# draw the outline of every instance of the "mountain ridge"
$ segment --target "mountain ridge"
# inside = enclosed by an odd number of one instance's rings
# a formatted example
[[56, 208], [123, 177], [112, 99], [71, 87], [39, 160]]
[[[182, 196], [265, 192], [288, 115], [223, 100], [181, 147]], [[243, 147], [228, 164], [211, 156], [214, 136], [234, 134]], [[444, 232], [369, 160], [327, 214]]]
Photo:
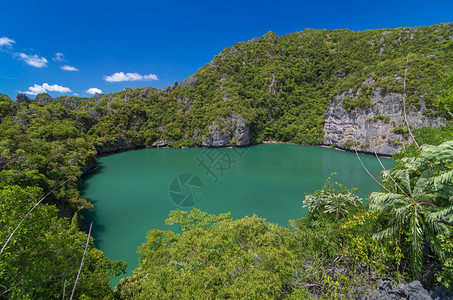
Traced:
[[[407, 98], [408, 110], [414, 112], [421, 121], [410, 125], [416, 128], [423, 125], [441, 126], [446, 124], [433, 102], [436, 96], [431, 88], [453, 65], [453, 22], [423, 27], [351, 31], [346, 29], [330, 30], [307, 29], [279, 37], [271, 31], [259, 38], [237, 43], [225, 49], [184, 81], [160, 90], [150, 87], [134, 89], [127, 88], [119, 92], [88, 98], [81, 98], [65, 96], [50, 100], [48, 95], [38, 95], [33, 102], [48, 105], [56, 101], [73, 110], [83, 111], [89, 120], [77, 129], [84, 130], [99, 141], [97, 149], [100, 153], [130, 148], [168, 145], [174, 147], [215, 146], [245, 146], [269, 140], [318, 145], [325, 144], [347, 149], [356, 149], [367, 152], [373, 152], [374, 139], [342, 135], [332, 139], [328, 127], [328, 112], [334, 104], [343, 109], [339, 116], [351, 115], [352, 130], [364, 132], [373, 122], [357, 124], [358, 119], [388, 118], [386, 112], [375, 109], [386, 96], [402, 99], [404, 75], [407, 66]], [[407, 132], [395, 133], [402, 124], [400, 116], [395, 116], [385, 123], [390, 125], [385, 132], [380, 130], [378, 140], [385, 136], [381, 154], [391, 155], [409, 143]], [[22, 93], [17, 100], [27, 101]], [[332, 103], [342, 94], [340, 103]], [[383, 95], [379, 101], [376, 91]], [[337, 126], [336, 131], [343, 130]]]

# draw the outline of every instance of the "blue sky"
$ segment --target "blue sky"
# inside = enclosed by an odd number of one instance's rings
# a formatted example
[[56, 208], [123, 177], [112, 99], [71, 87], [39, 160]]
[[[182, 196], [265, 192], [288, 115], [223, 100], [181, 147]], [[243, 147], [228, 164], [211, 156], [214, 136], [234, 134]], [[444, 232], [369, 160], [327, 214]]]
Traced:
[[248, 1], [244, 0], [216, 1], [156, 1], [152, 0], [106, 1], [87, 0], [71, 1], [11, 1], [3, 0], [0, 4], [0, 92], [14, 99], [18, 92], [27, 92], [31, 98], [38, 92], [46, 91], [53, 96], [66, 95], [90, 96], [90, 92], [100, 91], [107, 93], [123, 90], [126, 86], [132, 88], [150, 86], [161, 88], [185, 79], [207, 63], [218, 53], [237, 42], [246, 41], [272, 31], [280, 36], [307, 28], [320, 29], [348, 28], [355, 31], [360, 30], [409, 26], [423, 26], [453, 21], [453, 0], [411, 1], [363, 1], [306, 1], [274, 0]]

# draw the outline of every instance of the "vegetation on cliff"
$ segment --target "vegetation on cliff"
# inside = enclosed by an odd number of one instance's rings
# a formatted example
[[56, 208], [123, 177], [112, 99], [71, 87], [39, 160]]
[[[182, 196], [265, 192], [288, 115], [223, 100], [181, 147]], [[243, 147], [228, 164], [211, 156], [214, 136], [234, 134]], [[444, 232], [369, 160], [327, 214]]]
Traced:
[[[82, 173], [95, 163], [96, 155], [111, 151], [151, 146], [160, 140], [173, 146], [200, 146], [203, 136], [211, 136], [213, 121], [224, 132], [233, 132], [232, 114], [241, 115], [250, 129], [252, 141], [274, 140], [319, 144], [323, 138], [324, 111], [334, 95], [350, 89], [360, 90], [360, 96], [345, 103], [348, 109], [367, 109], [367, 96], [376, 86], [387, 92], [402, 93], [405, 62], [408, 55], [411, 62], [408, 77], [408, 103], [417, 107], [423, 100], [434, 115], [451, 111], [451, 80], [441, 81], [442, 75], [453, 67], [453, 23], [425, 27], [353, 32], [346, 30], [308, 30], [279, 37], [272, 33], [226, 49], [184, 82], [162, 91], [152, 88], [130, 89], [107, 95], [85, 98], [63, 96], [53, 99], [45, 93], [32, 100], [22, 94], [14, 101], [0, 93], [0, 244], [5, 247], [0, 256], [0, 298], [59, 298], [74, 285], [87, 237], [78, 227], [80, 211], [93, 206], [79, 195], [78, 188]], [[329, 297], [359, 293], [361, 287], [373, 285], [378, 278], [385, 277], [397, 280], [422, 277], [425, 283], [433, 284], [437, 280], [445, 286], [452, 280], [451, 226], [444, 222], [451, 222], [451, 161], [436, 151], [426, 165], [419, 163], [428, 149], [407, 148], [401, 156], [415, 157], [410, 165], [405, 159], [390, 173], [402, 188], [391, 186], [393, 181], [385, 182], [386, 189], [375, 195], [388, 205], [378, 205], [372, 210], [356, 201], [353, 191], [338, 191], [331, 185], [308, 198], [307, 206], [316, 205], [305, 218], [292, 222], [292, 229], [278, 227], [256, 217], [233, 220], [227, 215], [211, 216], [197, 211], [172, 213], [168, 222], [181, 226], [182, 234], [152, 230], [140, 251], [141, 264], [134, 274], [123, 281], [117, 288], [115, 295], [122, 298], [141, 297], [153, 292], [170, 297], [214, 297], [264, 295], [271, 298], [300, 297], [310, 294], [324, 294]], [[80, 299], [110, 298], [115, 296], [108, 286], [108, 278], [123, 272], [124, 263], [110, 261], [90, 243], [76, 292]], [[427, 143], [438, 145], [451, 138], [451, 127], [419, 130], [418, 136]], [[25, 220], [13, 236], [13, 230], [35, 204], [48, 192], [47, 197]], [[388, 230], [386, 243], [374, 241], [372, 233]], [[416, 183], [425, 178], [422, 191], [412, 190]], [[438, 90], [430, 88], [438, 82], [445, 82]], [[395, 208], [405, 203], [410, 206], [407, 210]], [[396, 227], [385, 229], [390, 220]], [[433, 273], [437, 265], [442, 271]], [[419, 227], [409, 226], [416, 221]]]

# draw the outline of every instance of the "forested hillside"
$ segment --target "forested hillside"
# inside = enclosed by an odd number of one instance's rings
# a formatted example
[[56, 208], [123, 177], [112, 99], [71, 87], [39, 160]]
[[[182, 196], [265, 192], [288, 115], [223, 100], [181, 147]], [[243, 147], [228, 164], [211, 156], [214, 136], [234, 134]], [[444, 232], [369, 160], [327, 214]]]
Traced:
[[[80, 196], [78, 189], [82, 174], [95, 166], [96, 156], [114, 151], [156, 146], [242, 146], [272, 140], [319, 145], [324, 142], [325, 113], [330, 101], [346, 91], [351, 91], [352, 97], [342, 97], [341, 108], [353, 113], [374, 107], [369, 96], [378, 89], [385, 95], [402, 94], [406, 67], [408, 109], [422, 109], [425, 118], [450, 117], [447, 110], [453, 108], [451, 95], [453, 58], [453, 23], [422, 27], [353, 32], [348, 30], [306, 30], [279, 37], [273, 33], [228, 47], [197, 72], [182, 82], [162, 90], [149, 87], [86, 98], [67, 96], [53, 98], [47, 94], [39, 94], [33, 100], [21, 93], [15, 101], [0, 93], [0, 246], [0, 298], [23, 299], [60, 299], [72, 289], [84, 251], [87, 234], [80, 230], [80, 212], [93, 206]], [[168, 222], [184, 226], [180, 236], [170, 232], [151, 231], [147, 242], [141, 249], [141, 265], [135, 274], [120, 285], [115, 295], [123, 298], [146, 297], [149, 291], [171, 298], [181, 296], [181, 292], [188, 284], [187, 297], [250, 297], [265, 294], [268, 298], [300, 297], [311, 294], [352, 295], [357, 288], [373, 286], [380, 277], [397, 280], [420, 279], [433, 286], [438, 283], [451, 288], [451, 194], [451, 142], [439, 148], [410, 148], [401, 156], [426, 157], [433, 164], [425, 166], [418, 161], [401, 160], [393, 175], [402, 187], [395, 187], [387, 176], [385, 184], [389, 196], [376, 193], [377, 204], [372, 211], [365, 205], [359, 204], [351, 191], [329, 185], [313, 195], [320, 200], [305, 204], [312, 208], [307, 218], [294, 221], [291, 229], [279, 228], [256, 217], [234, 220], [226, 216], [209, 216], [198, 212], [173, 214]], [[76, 293], [80, 299], [112, 298], [114, 293], [108, 286], [108, 278], [124, 271], [124, 263], [110, 261], [90, 242]], [[451, 139], [451, 126], [416, 131], [421, 142], [437, 145]], [[386, 204], [390, 200], [407, 215], [391, 215], [395, 211]], [[409, 140], [404, 124], [394, 124], [398, 132]], [[421, 270], [434, 270], [433, 266], [443, 270], [420, 278]], [[371, 238], [372, 233], [388, 229], [376, 238], [387, 239], [383, 244]], [[220, 234], [229, 242], [223, 244], [216, 238]], [[27, 212], [41, 199], [41, 203], [26, 217]], [[263, 285], [251, 290], [250, 284], [259, 282]], [[385, 121], [387, 116], [381, 115], [374, 121]], [[408, 219], [422, 225], [411, 227]], [[325, 212], [337, 208], [336, 214]], [[165, 286], [165, 282], [171, 282], [172, 288]]]
[[[240, 43], [226, 49], [200, 70], [179, 85], [175, 85], [147, 97], [156, 99], [151, 106], [157, 111], [147, 113], [158, 117], [154, 124], [144, 124], [148, 134], [144, 138], [143, 144], [148, 147], [155, 138], [175, 145], [182, 144], [187, 146], [204, 144], [200, 136], [216, 134], [214, 122], [224, 134], [217, 137], [225, 145], [236, 144], [241, 135], [234, 132], [234, 115], [242, 116], [249, 131], [251, 143], [259, 143], [264, 140], [274, 140], [300, 143], [319, 144], [323, 142], [324, 113], [334, 95], [351, 90], [358, 95], [354, 98], [343, 99], [343, 107], [350, 111], [365, 109], [373, 105], [369, 98], [374, 89], [379, 88], [385, 93], [403, 93], [403, 81], [407, 58], [409, 62], [407, 83], [408, 105], [420, 106], [422, 100], [429, 107], [425, 114], [429, 117], [436, 117], [437, 111], [431, 106], [434, 94], [430, 87], [440, 79], [443, 74], [453, 66], [452, 42], [453, 24], [446, 24], [423, 28], [402, 28], [390, 30], [373, 30], [361, 32], [353, 32], [346, 30], [308, 30], [279, 37], [270, 32], [260, 38]], [[138, 90], [130, 93], [126, 91], [107, 97], [118, 106], [129, 98], [133, 101], [134, 95], [143, 97], [148, 90]], [[154, 139], [147, 140], [152, 132]]]
[[157, 141], [174, 146], [245, 145], [270, 140], [314, 144], [323, 143], [324, 115], [330, 101], [342, 92], [351, 91], [354, 97], [344, 97], [341, 106], [350, 112], [373, 107], [370, 96], [378, 87], [382, 94], [402, 94], [405, 70], [408, 65], [407, 82], [407, 104], [415, 108], [427, 107], [423, 114], [428, 118], [436, 117], [439, 111], [431, 105], [436, 93], [431, 88], [453, 65], [453, 23], [435, 26], [354, 32], [347, 30], [306, 30], [280, 37], [270, 32], [260, 38], [238, 43], [217, 55], [213, 60], [183, 82], [161, 90], [150, 88], [130, 89], [96, 98], [60, 97], [54, 100], [47, 95], [38, 95], [32, 104], [39, 103], [58, 104], [69, 118], [75, 122], [78, 130], [93, 136], [98, 150], [104, 151], [127, 147], [150, 147]]

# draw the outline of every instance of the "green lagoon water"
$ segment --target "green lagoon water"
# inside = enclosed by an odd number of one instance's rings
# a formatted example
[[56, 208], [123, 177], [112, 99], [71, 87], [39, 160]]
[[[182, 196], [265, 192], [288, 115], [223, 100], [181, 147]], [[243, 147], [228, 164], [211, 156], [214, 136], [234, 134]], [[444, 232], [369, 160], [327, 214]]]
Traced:
[[[180, 149], [147, 149], [120, 153], [98, 158], [99, 168], [83, 178], [82, 196], [92, 202], [96, 209], [86, 215], [88, 222], [93, 221], [93, 234], [96, 244], [110, 259], [127, 261], [129, 265], [125, 276], [132, 274], [132, 270], [138, 266], [137, 248], [145, 241], [146, 234], [151, 228], [164, 229], [176, 229], [167, 227], [164, 222], [171, 210], [191, 205], [190, 201], [196, 201], [195, 207], [212, 214], [231, 212], [234, 219], [255, 214], [272, 222], [287, 226], [289, 220], [303, 217], [304, 211], [302, 204], [305, 194], [320, 189], [331, 173], [336, 172], [334, 180], [349, 187], [358, 186], [360, 196], [366, 198], [370, 192], [378, 190], [378, 186], [363, 169], [355, 154], [318, 147], [276, 144], [268, 144], [238, 149], [206, 149], [202, 148]], [[382, 169], [375, 157], [361, 156], [362, 160], [374, 176], [378, 177]], [[385, 167], [391, 167], [394, 162], [388, 159], [381, 159]], [[193, 178], [188, 184], [184, 184], [184, 178]], [[120, 278], [114, 278], [111, 283], [116, 284]]]

